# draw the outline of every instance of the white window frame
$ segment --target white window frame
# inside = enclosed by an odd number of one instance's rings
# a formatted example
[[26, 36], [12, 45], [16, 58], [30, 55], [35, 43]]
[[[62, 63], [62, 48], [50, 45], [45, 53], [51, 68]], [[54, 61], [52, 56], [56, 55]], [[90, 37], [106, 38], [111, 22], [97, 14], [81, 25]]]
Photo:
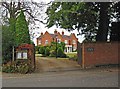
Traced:
[[61, 43], [61, 39], [57, 39], [57, 42], [60, 43]]
[[68, 40], [63, 41], [66, 43], [64, 44], [68, 44]]
[[23, 52], [23, 59], [27, 59], [28, 58], [27, 53], [28, 52]]
[[48, 40], [45, 40], [45, 44], [48, 44]]
[[18, 51], [16, 54], [17, 58], [16, 56], [16, 59], [28, 59], [28, 55], [27, 51]]
[[17, 54], [16, 59], [22, 59], [22, 52], [17, 52], [16, 56]]
[[41, 40], [39, 40], [38, 42], [39, 46], [41, 44]]

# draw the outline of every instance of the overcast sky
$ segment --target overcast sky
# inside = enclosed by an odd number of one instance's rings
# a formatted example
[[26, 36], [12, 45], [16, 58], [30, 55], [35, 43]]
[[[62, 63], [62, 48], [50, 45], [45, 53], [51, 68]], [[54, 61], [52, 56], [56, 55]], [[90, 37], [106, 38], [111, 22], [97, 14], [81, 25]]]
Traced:
[[[84, 37], [83, 36], [77, 36], [77, 34], [78, 33], [77, 30], [69, 32], [66, 30], [61, 28], [57, 28], [56, 26], [54, 26], [48, 29], [48, 28], [45, 27], [45, 25], [41, 23], [37, 22], [37, 24], [39, 28], [35, 30], [37, 36], [36, 36], [36, 38], [34, 38], [34, 42], [36, 44], [36, 39], [38, 37], [40, 36], [40, 34], [42, 31], [44, 34], [47, 30], [49, 33], [54, 33], [55, 28], [59, 32], [61, 33], [63, 30], [65, 35], [70, 35], [71, 33], [75, 33], [76, 37], [77, 37], [79, 42], [82, 42], [84, 40]], [[43, 1], [47, 3], [50, 2], [51, 0], [40, 0]], [[38, 0], [33, 0], [39, 2]], [[44, 13], [44, 10], [43, 13]], [[53, 1], [53, 0], [52, 0]], [[45, 9], [46, 10], [46, 9]], [[44, 14], [45, 15], [45, 14]]]

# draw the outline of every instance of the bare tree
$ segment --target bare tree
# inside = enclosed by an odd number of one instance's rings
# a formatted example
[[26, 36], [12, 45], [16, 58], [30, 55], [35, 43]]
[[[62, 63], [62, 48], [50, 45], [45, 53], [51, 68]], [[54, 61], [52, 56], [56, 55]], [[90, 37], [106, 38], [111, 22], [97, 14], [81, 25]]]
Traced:
[[[38, 2], [33, 2], [32, 0], [29, 2], [26, 1], [24, 0], [25, 1], [21, 0], [14, 1], [16, 0], [12, 0], [8, 1], [10, 0], [1, 2], [2, 7], [1, 10], [2, 18], [1, 20], [2, 24], [10, 24], [10, 20], [13, 19], [14, 19], [15, 22], [16, 20], [16, 19], [21, 9], [23, 10], [26, 15], [27, 20], [29, 24], [29, 26], [30, 32], [31, 35], [34, 35], [35, 34], [31, 31], [34, 30], [36, 27], [36, 22], [44, 23], [43, 22], [43, 18], [44, 20], [42, 12], [46, 6], [47, 5], [50, 3], [47, 4], [43, 2], [37, 3]], [[34, 26], [35, 27], [31, 27], [30, 25], [33, 24]], [[14, 25], [16, 24], [11, 24]], [[33, 37], [35, 36], [32, 36], [32, 38]]]

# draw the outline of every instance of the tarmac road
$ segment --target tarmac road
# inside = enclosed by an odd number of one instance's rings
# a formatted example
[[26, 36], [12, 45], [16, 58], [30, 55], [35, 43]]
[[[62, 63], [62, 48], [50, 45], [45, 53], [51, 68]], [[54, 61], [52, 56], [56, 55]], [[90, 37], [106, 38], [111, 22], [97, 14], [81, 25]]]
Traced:
[[2, 80], [3, 87], [118, 87], [118, 69], [114, 68], [112, 69], [107, 68], [107, 69], [102, 68], [100, 69], [80, 70], [72, 71], [56, 72], [49, 72], [39, 73], [25, 74], [27, 75], [19, 74], [3, 74], [3, 82]]

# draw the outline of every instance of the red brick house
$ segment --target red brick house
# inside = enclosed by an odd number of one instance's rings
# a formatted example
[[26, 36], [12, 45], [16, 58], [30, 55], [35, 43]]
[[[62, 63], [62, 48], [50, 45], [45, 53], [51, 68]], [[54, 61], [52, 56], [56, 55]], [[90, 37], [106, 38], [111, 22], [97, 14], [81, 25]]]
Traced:
[[63, 42], [65, 43], [65, 48], [66, 46], [65, 52], [71, 52], [76, 50], [77, 48], [78, 37], [77, 39], [74, 33], [70, 34], [70, 36], [64, 34], [63, 30], [62, 33], [63, 34], [61, 34], [55, 30], [54, 33], [55, 34], [51, 34], [46, 31], [44, 34], [42, 32], [41, 34], [37, 39], [37, 46], [43, 46], [50, 45], [52, 41], [53, 42], [56, 42], [57, 40], [58, 43]]

